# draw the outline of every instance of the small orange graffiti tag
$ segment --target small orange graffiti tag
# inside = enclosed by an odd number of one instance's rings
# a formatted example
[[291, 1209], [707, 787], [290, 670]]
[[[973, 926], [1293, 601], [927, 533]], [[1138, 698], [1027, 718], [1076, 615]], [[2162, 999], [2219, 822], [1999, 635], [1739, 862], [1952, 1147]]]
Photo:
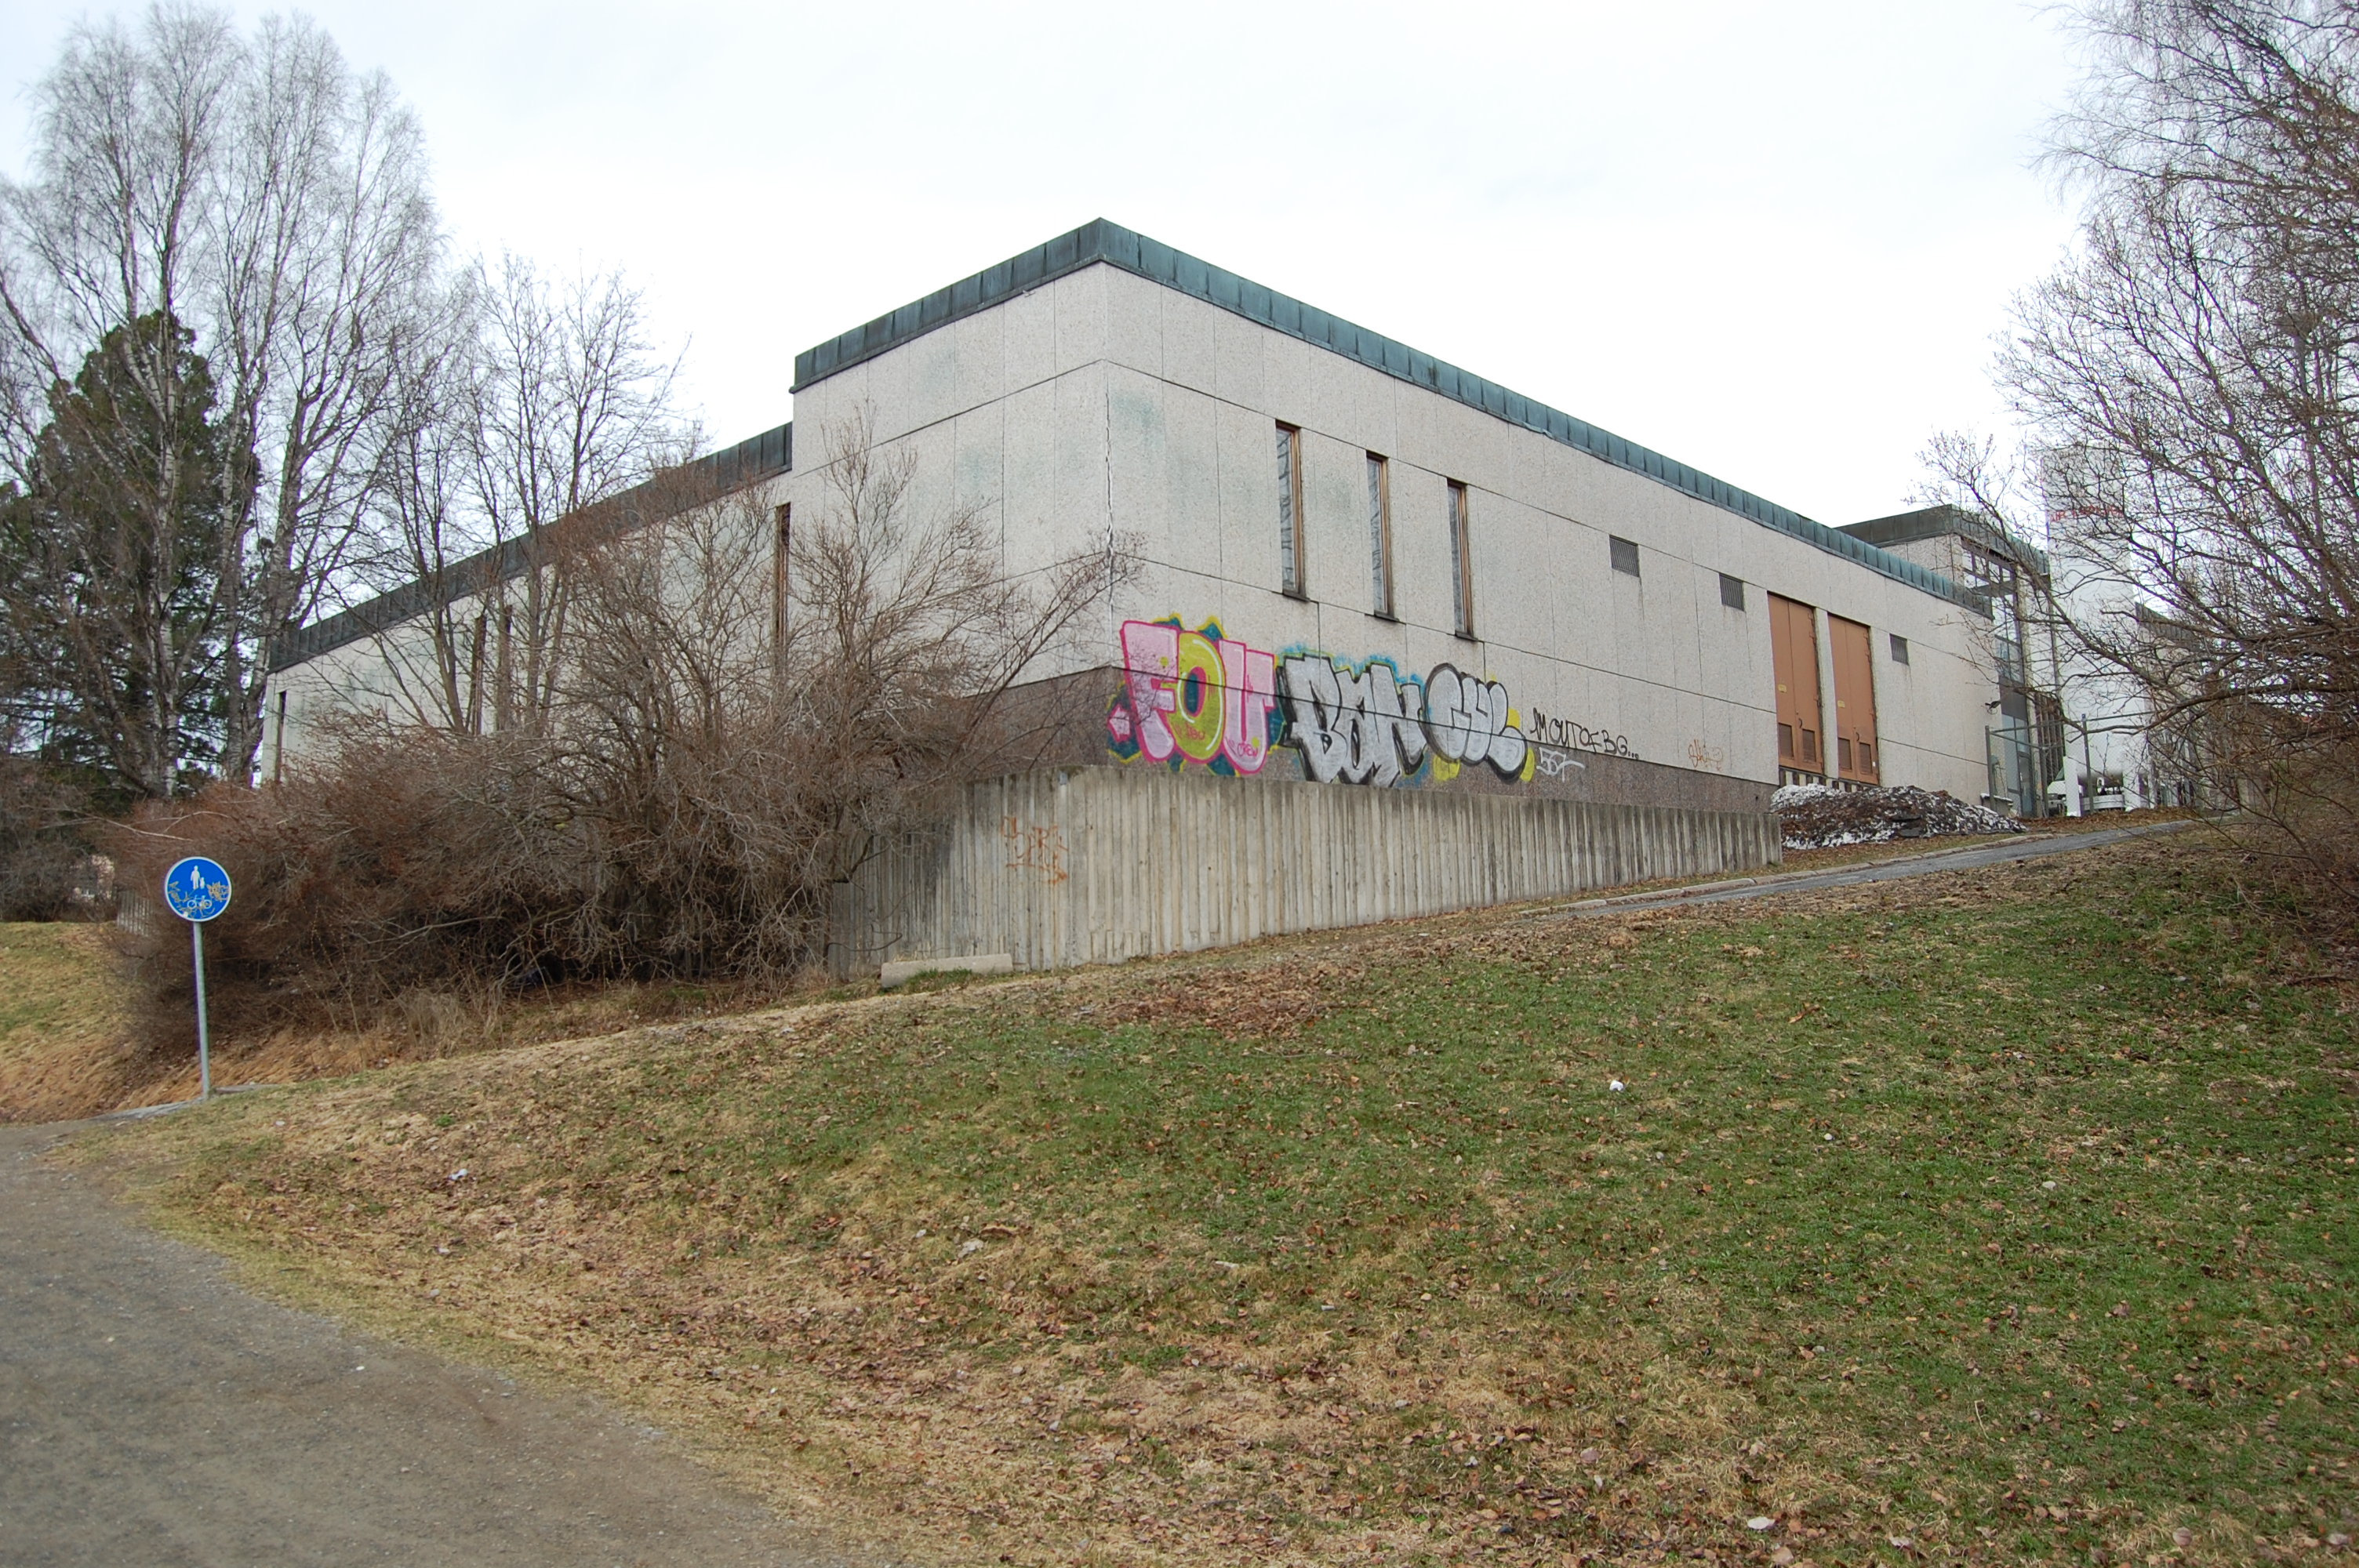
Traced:
[[1061, 827], [1057, 825], [1038, 826], [1023, 823], [1011, 815], [1003, 817], [1002, 836], [1009, 841], [1008, 869], [1038, 871], [1047, 883], [1060, 883], [1070, 879], [1066, 860], [1066, 847]]
[[1700, 770], [1724, 772], [1726, 768], [1725, 752], [1710, 746], [1700, 738], [1690, 741], [1688, 751], [1691, 765]]

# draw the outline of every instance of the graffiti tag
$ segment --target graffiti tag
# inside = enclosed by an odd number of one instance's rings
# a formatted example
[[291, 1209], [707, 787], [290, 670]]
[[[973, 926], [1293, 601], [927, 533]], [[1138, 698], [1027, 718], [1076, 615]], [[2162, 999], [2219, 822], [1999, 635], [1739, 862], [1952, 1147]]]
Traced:
[[1068, 881], [1065, 839], [1060, 826], [1027, 824], [1011, 815], [1003, 817], [1002, 835], [1008, 842], [1007, 869], [1030, 871], [1038, 873], [1043, 881], [1051, 884]]
[[1523, 772], [1528, 741], [1516, 723], [1505, 685], [1462, 673], [1444, 663], [1430, 672], [1425, 684], [1427, 733], [1436, 751], [1446, 759], [1469, 764], [1486, 762], [1503, 778], [1516, 778]]
[[1124, 679], [1106, 717], [1110, 748], [1125, 758], [1140, 756], [1177, 767], [1196, 762], [1220, 773], [1256, 773], [1265, 766], [1278, 730], [1275, 655], [1223, 635], [1217, 622], [1189, 631], [1176, 618], [1166, 622], [1127, 622], [1120, 629]]
[[1530, 719], [1529, 734], [1534, 743], [1567, 751], [1579, 750], [1636, 760], [1637, 754], [1625, 736], [1589, 727], [1571, 720], [1550, 717], [1535, 709]]
[[1710, 746], [1699, 737], [1690, 741], [1688, 749], [1688, 754], [1691, 765], [1698, 770], [1719, 772], [1724, 772], [1726, 768], [1725, 753], [1720, 750]]

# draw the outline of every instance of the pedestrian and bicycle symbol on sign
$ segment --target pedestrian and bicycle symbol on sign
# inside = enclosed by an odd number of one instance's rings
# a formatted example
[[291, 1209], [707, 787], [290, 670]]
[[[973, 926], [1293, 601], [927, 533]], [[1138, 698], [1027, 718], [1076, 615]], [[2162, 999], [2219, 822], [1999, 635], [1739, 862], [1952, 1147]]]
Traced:
[[200, 1076], [200, 1098], [210, 1099], [212, 1088], [202, 925], [223, 914], [231, 904], [232, 881], [226, 870], [212, 859], [192, 855], [175, 863], [165, 876], [163, 890], [166, 903], [173, 914], [190, 923]]
[[228, 908], [232, 894], [231, 878], [220, 864], [204, 857], [188, 857], [176, 863], [167, 874], [163, 891], [168, 907], [179, 917], [198, 924], [214, 919]]

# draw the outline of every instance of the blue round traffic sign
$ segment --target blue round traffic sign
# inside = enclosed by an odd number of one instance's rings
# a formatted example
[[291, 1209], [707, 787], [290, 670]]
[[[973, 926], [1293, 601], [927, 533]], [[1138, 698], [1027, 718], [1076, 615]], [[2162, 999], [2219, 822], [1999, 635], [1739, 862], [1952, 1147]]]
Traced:
[[230, 904], [232, 894], [231, 877], [220, 864], [205, 857], [188, 857], [176, 863], [166, 875], [164, 885], [165, 901], [174, 914], [195, 924], [209, 921], [222, 914]]

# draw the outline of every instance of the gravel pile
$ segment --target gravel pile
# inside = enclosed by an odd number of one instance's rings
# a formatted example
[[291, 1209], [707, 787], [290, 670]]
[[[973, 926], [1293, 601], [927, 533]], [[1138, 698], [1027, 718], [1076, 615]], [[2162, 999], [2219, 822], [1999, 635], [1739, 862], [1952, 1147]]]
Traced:
[[1842, 789], [1826, 785], [1787, 785], [1777, 790], [1772, 805], [1780, 819], [1784, 847], [1789, 849], [1819, 849], [1854, 844], [1943, 836], [1978, 836], [2023, 831], [2022, 825], [2013, 817], [1951, 796], [1945, 792], [1930, 792], [1911, 786]]

